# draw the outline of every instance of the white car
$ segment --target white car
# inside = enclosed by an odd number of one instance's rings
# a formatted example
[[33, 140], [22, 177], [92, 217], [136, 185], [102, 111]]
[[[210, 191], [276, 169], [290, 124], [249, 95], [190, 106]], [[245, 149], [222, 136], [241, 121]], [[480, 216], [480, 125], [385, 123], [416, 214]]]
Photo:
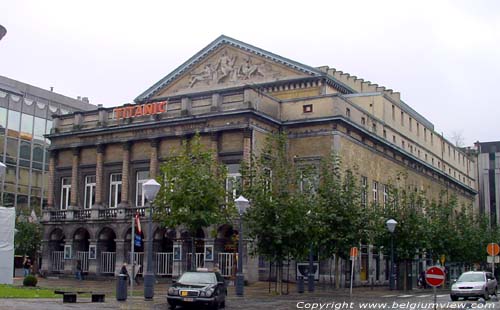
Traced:
[[497, 287], [497, 281], [494, 276], [491, 272], [479, 271], [472, 271], [461, 274], [457, 281], [452, 285], [450, 294], [451, 300], [456, 301], [459, 297], [463, 297], [465, 300], [469, 297], [481, 297], [485, 299], [488, 299], [490, 295], [496, 295]]

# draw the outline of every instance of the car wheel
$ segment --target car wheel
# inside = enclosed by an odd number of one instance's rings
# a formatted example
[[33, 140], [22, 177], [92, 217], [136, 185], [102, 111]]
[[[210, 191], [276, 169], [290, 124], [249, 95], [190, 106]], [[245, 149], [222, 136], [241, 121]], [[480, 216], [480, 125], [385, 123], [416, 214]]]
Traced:
[[177, 306], [178, 305], [172, 304], [170, 304], [169, 307], [169, 309], [175, 310]]
[[220, 305], [221, 308], [225, 308], [225, 301], [222, 301]]
[[458, 296], [452, 295], [450, 295], [451, 300], [453, 301], [457, 301], [458, 300]]
[[211, 309], [214, 310], [218, 310], [219, 308], [219, 302], [217, 301], [215, 301], [212, 305]]
[[487, 287], [484, 294], [484, 296], [483, 296], [485, 301], [489, 299], [489, 293]]

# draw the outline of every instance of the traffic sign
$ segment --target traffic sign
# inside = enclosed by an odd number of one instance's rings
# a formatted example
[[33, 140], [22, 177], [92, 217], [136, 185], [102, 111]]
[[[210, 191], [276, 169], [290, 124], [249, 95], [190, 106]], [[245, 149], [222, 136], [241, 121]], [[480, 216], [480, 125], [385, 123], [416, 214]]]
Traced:
[[358, 248], [356, 247], [352, 247], [350, 250], [350, 257], [353, 258], [358, 256]]
[[496, 243], [489, 243], [487, 246], [487, 253], [491, 256], [497, 256], [500, 252], [500, 248], [498, 244]]
[[425, 279], [428, 285], [435, 287], [443, 284], [445, 279], [445, 275], [444, 270], [439, 267], [435, 266], [428, 268], [425, 275]]
[[500, 263], [500, 257], [498, 256], [487, 256], [487, 263]]

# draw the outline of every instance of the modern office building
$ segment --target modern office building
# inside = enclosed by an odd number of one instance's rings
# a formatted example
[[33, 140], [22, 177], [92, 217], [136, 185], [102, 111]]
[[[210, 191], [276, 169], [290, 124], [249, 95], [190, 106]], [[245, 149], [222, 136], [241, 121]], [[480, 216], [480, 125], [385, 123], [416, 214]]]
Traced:
[[16, 207], [18, 214], [29, 212], [33, 210], [40, 214], [47, 201], [48, 173], [48, 152], [50, 141], [43, 136], [49, 133], [53, 125], [52, 115], [59, 115], [70, 114], [76, 111], [86, 111], [96, 109], [95, 105], [89, 104], [87, 99], [83, 100], [74, 99], [5, 77], [0, 75], [0, 160], [6, 164], [7, 168], [2, 180], [1, 193], [2, 205], [6, 207]]
[[[240, 165], [262, 149], [268, 134], [282, 130], [288, 134], [288, 154], [299, 163], [316, 164], [333, 150], [340, 154], [346, 167], [357, 167], [365, 189], [363, 204], [386, 202], [390, 182], [411, 189], [426, 191], [430, 198], [436, 198], [443, 194], [456, 194], [461, 204], [473, 205], [476, 189], [475, 169], [471, 160], [434, 130], [434, 125], [400, 99], [399, 93], [328, 67], [311, 67], [225, 36], [221, 36], [137, 97], [134, 104], [57, 116], [54, 120], [54, 129], [48, 137], [51, 141], [49, 160], [48, 208], [44, 212], [43, 270], [50, 273], [72, 273], [76, 259], [82, 260], [84, 270], [93, 275], [113, 275], [128, 257], [131, 250], [131, 217], [138, 212], [143, 217], [146, 213], [141, 188], [144, 181], [157, 175], [161, 162], [178, 153], [182, 141], [199, 131], [203, 143], [212, 149], [218, 161], [227, 165], [229, 173], [228, 186], [239, 176]], [[225, 276], [234, 275], [235, 235], [238, 226], [234, 223], [200, 230], [196, 235], [196, 265], [212, 266], [217, 263]], [[184, 269], [190, 240], [188, 232], [178, 227], [164, 228], [154, 223], [153, 236], [154, 268], [158, 276], [176, 275]], [[387, 263], [380, 251], [373, 246], [364, 246], [358, 261], [356, 283], [367, 283], [370, 278], [377, 284], [387, 281]], [[255, 281], [264, 265], [259, 259], [244, 255], [246, 278]], [[137, 249], [138, 261], [142, 262], [143, 249]], [[206, 257], [207, 249], [214, 249], [210, 258]], [[402, 173], [407, 177], [397, 179]]]
[[477, 156], [477, 170], [479, 189], [479, 211], [488, 216], [491, 225], [500, 225], [500, 141], [495, 141], [493, 142], [476, 142], [474, 146]]

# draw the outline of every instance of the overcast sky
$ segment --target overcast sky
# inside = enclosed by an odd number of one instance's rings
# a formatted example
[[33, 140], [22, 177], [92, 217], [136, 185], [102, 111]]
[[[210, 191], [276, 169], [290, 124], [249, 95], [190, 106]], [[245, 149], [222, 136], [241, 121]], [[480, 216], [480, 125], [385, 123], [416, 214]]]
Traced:
[[0, 43], [0, 74], [15, 79], [47, 89], [53, 86], [56, 92], [72, 97], [87, 96], [95, 104], [114, 107], [130, 101], [222, 34], [311, 66], [326, 65], [400, 92], [403, 100], [435, 125], [435, 130], [450, 138], [454, 132], [461, 132], [468, 146], [477, 141], [495, 141], [500, 140], [500, 59], [500, 1], [492, 0], [420, 1], [269, 1], [109, 1], [66, 1], [36, 1], [12, 0], [0, 2], [0, 24], [7, 28], [7, 34]]

